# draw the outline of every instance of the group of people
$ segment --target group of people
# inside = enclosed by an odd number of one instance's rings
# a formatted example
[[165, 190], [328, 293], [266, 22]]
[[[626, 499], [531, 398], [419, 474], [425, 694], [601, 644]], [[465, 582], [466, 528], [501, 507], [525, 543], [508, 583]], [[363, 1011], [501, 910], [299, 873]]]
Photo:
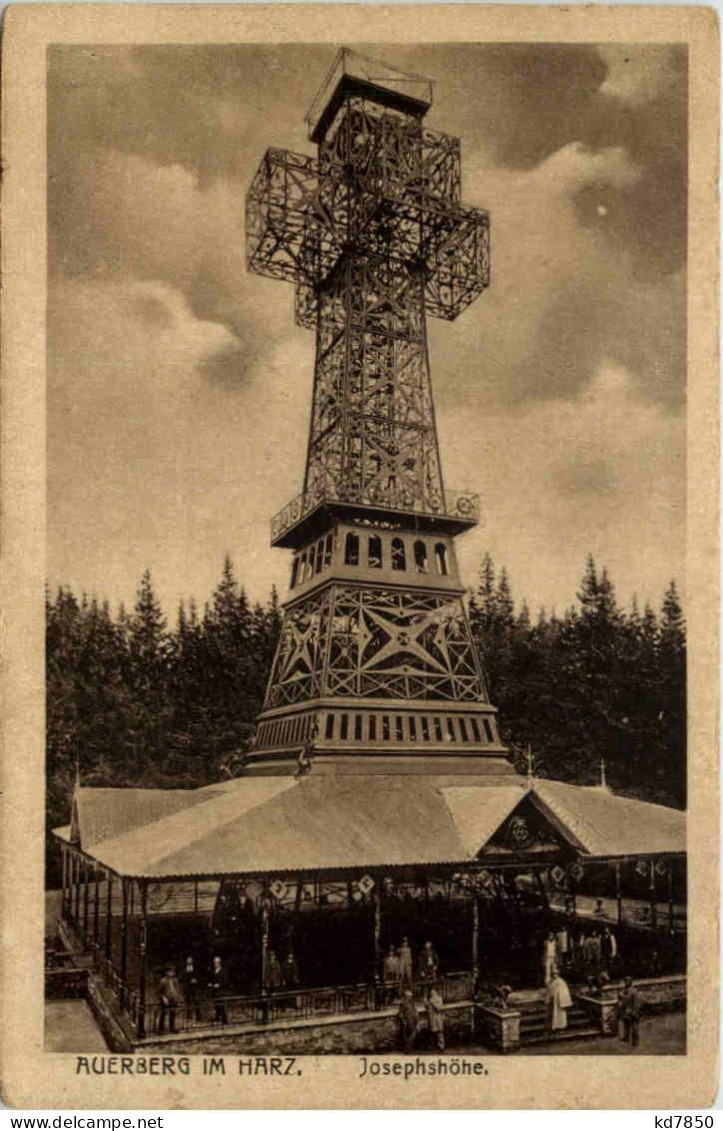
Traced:
[[[415, 1040], [422, 1027], [422, 1017], [415, 1001], [412, 989], [403, 988], [398, 1015], [400, 1041], [404, 1054], [411, 1054]], [[423, 1013], [426, 1013], [428, 1030], [431, 1038], [439, 1051], [445, 1051], [445, 1042], [443, 1000], [438, 988], [433, 984], [429, 989], [423, 1007]]]
[[609, 977], [616, 973], [619, 962], [619, 949], [616, 936], [608, 925], [574, 926], [563, 923], [553, 930], [548, 931], [542, 945], [542, 976], [544, 985], [548, 985], [554, 967], [558, 972], [575, 973], [581, 977], [597, 979], [604, 973]]
[[[158, 1033], [175, 1032], [179, 1012], [185, 1009], [187, 1020], [202, 1021], [202, 1003], [209, 1002], [213, 1005], [212, 1023], [228, 1024], [226, 1000], [231, 990], [229, 972], [221, 955], [214, 955], [207, 971], [201, 969], [195, 957], [189, 955], [184, 959], [180, 978], [174, 965], [167, 966], [158, 982], [157, 997], [156, 1029]], [[274, 950], [269, 950], [266, 965], [266, 990], [270, 993], [296, 990], [300, 984], [299, 968], [293, 950], [289, 950], [281, 962]]]
[[[573, 1004], [566, 978], [582, 975], [597, 983], [614, 973], [619, 955], [617, 939], [608, 925], [561, 923], [546, 933], [542, 943], [542, 971], [548, 1026], [552, 1033], [567, 1028], [567, 1012]], [[398, 1020], [401, 1046], [407, 1054], [412, 1050], [425, 1018], [431, 1039], [440, 1051], [445, 1047], [443, 1001], [439, 983], [439, 956], [432, 942], [426, 941], [415, 958], [407, 936], [396, 946], [391, 944], [383, 962], [383, 983], [391, 1001], [399, 1000]], [[209, 968], [189, 954], [182, 962], [180, 977], [174, 965], [167, 966], [158, 982], [155, 1026], [157, 1033], [176, 1032], [178, 1015], [182, 1010], [189, 1021], [202, 1022], [202, 1008], [207, 1003], [214, 1007], [209, 1023], [228, 1024], [227, 1005], [230, 982], [224, 958], [214, 954]], [[281, 960], [275, 950], [268, 950], [265, 963], [265, 990], [270, 994], [296, 991], [300, 985], [299, 967], [293, 949], [289, 948]], [[619, 999], [619, 1016], [622, 1037], [637, 1048], [640, 1011], [637, 992], [630, 977], [626, 977]], [[415, 991], [424, 998], [419, 1007], [415, 999]]]
[[552, 1033], [567, 1028], [567, 1011], [572, 1005], [572, 999], [568, 985], [563, 974], [584, 977], [591, 983], [597, 983], [602, 979], [609, 978], [617, 966], [618, 952], [617, 940], [609, 926], [593, 924], [589, 927], [572, 922], [559, 924], [556, 929], [548, 931], [542, 943], [542, 979], [545, 990], [548, 1026]]
[[282, 962], [274, 950], [269, 950], [266, 965], [266, 987], [269, 992], [293, 991], [299, 987], [300, 982], [299, 967], [294, 952], [290, 948]]
[[180, 979], [174, 965], [166, 966], [157, 986], [157, 1004], [156, 1029], [158, 1033], [164, 1033], [168, 1024], [168, 1031], [172, 1033], [177, 1031], [178, 1012], [185, 1009], [188, 1020], [202, 1021], [201, 1005], [203, 1001], [210, 1000], [214, 1006], [214, 1023], [226, 1023], [227, 1019], [224, 999], [228, 991], [228, 981], [222, 958], [216, 954], [206, 975], [202, 975], [193, 956], [187, 956], [184, 961]]
[[[394, 989], [411, 986], [415, 979], [415, 965], [412, 950], [407, 938], [403, 937], [398, 947], [391, 945], [383, 963], [383, 981], [385, 985]], [[431, 984], [437, 981], [439, 968], [439, 957], [431, 941], [426, 941], [418, 955], [416, 965], [416, 981]]]

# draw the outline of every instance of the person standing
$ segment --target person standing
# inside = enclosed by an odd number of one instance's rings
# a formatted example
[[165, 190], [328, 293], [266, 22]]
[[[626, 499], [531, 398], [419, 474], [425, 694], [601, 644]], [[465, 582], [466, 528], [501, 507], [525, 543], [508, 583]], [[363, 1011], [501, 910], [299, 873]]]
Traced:
[[622, 1025], [622, 1039], [630, 1043], [633, 1048], [638, 1047], [639, 1037], [639, 1031], [640, 1009], [638, 992], [632, 978], [628, 976], [624, 981], [624, 987], [619, 999], [619, 1014]]
[[[293, 950], [290, 950], [287, 954], [282, 965], [282, 980], [284, 991], [291, 992], [298, 990], [300, 981], [298, 966]], [[300, 995], [296, 995], [294, 999], [294, 1004], [297, 1009], [300, 1007], [301, 1001]]]
[[413, 963], [412, 952], [407, 938], [403, 937], [398, 953], [399, 967], [399, 977], [402, 985], [411, 985], [413, 976]]
[[599, 977], [601, 957], [601, 942], [600, 937], [596, 932], [592, 931], [585, 936], [582, 945], [585, 967], [585, 971], [588, 977], [595, 980]]
[[440, 993], [436, 986], [432, 986], [426, 1005], [428, 1018], [429, 1030], [433, 1042], [435, 1042], [439, 1051], [444, 1051], [445, 1047], [444, 1021], [443, 1010], [443, 1001]]
[[567, 927], [564, 923], [559, 926], [555, 936], [558, 969], [566, 968], [568, 961], [569, 943]]
[[431, 941], [427, 941], [419, 955], [418, 964], [418, 977], [420, 981], [431, 983], [435, 982], [437, 977], [439, 962], [438, 956]]
[[190, 1020], [192, 1015], [196, 1021], [201, 1021], [201, 1014], [199, 996], [199, 981], [197, 972], [195, 966], [194, 956], [188, 955], [185, 960], [183, 975], [183, 986], [188, 1018]]
[[399, 993], [400, 977], [400, 963], [394, 946], [390, 946], [388, 954], [385, 956], [383, 966], [383, 981], [385, 1000], [392, 1000]]
[[554, 933], [550, 930], [543, 942], [542, 959], [543, 983], [546, 987], [550, 983], [552, 976], [552, 972], [556, 962], [556, 942]]
[[601, 958], [602, 968], [610, 974], [613, 972], [617, 957], [617, 942], [615, 937], [610, 928], [606, 926], [601, 937]]
[[419, 1024], [418, 1014], [411, 989], [404, 989], [399, 1008], [398, 1017], [401, 1041], [404, 1053], [409, 1055], [412, 1051]]
[[572, 1001], [568, 986], [555, 967], [553, 967], [545, 998], [548, 1010], [548, 1027], [553, 1032], [562, 1030], [567, 1027], [567, 1011], [572, 1005]]
[[283, 972], [275, 951], [271, 950], [268, 954], [267, 969], [267, 988], [270, 993], [279, 992], [283, 987]]
[[213, 957], [209, 983], [209, 987], [214, 1004], [214, 1023], [221, 1024], [228, 1024], [225, 1000], [228, 981], [221, 957], [217, 955]]
[[299, 984], [299, 974], [298, 965], [292, 949], [287, 954], [282, 967], [282, 981], [284, 990], [294, 990], [298, 988]]
[[164, 976], [160, 979], [158, 987], [159, 1016], [158, 1023], [158, 1032], [162, 1034], [165, 1030], [165, 1021], [168, 1016], [168, 1023], [169, 1033], [176, 1033], [176, 1014], [178, 1009], [183, 1003], [183, 998], [174, 967], [169, 965], [166, 970]]

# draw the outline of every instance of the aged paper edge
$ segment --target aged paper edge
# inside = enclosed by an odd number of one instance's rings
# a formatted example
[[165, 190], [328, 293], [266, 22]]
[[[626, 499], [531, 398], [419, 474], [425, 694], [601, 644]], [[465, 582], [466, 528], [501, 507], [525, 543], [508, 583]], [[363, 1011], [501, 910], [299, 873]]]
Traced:
[[[460, 5], [383, 6], [345, 5], [21, 5], [6, 8], [3, 71], [4, 215], [3, 266], [2, 433], [3, 698], [2, 914], [0, 1061], [5, 1103], [22, 1108], [636, 1108], [705, 1107], [714, 1102], [717, 1089], [719, 1013], [718, 626], [718, 214], [717, 207], [719, 72], [717, 14], [703, 7], [556, 7]], [[360, 1081], [357, 1056], [307, 1058], [298, 1078], [229, 1077], [75, 1077], [75, 1057], [43, 1052], [43, 885], [45, 478], [45, 63], [48, 44], [213, 43], [230, 42], [305, 43], [405, 42], [687, 42], [690, 54], [690, 151], [687, 613], [690, 663], [689, 828], [689, 964], [688, 1054], [681, 1057], [577, 1057], [493, 1058], [483, 1083], [473, 1078]]]

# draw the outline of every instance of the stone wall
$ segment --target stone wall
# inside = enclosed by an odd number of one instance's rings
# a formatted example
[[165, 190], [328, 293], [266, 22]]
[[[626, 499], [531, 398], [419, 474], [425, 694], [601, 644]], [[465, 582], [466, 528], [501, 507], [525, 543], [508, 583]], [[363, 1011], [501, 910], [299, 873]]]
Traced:
[[131, 1033], [119, 1016], [117, 1004], [112, 994], [97, 976], [89, 974], [87, 981], [87, 1001], [97, 1023], [110, 1049], [115, 1052], [131, 1052], [133, 1048]]
[[85, 998], [87, 994], [87, 971], [71, 965], [67, 965], [45, 970], [45, 995], [47, 1000], [72, 999]]
[[[149, 1039], [136, 1046], [136, 1051], [188, 1055], [202, 1052], [211, 1055], [335, 1055], [391, 1052], [400, 1050], [397, 1010], [389, 1010], [375, 1014], [349, 1015], [328, 1020], [312, 1019], [308, 1021], [270, 1025], [262, 1030], [226, 1032], [210, 1029], [171, 1040]], [[469, 1042], [472, 1030], [472, 1008], [469, 1004], [449, 1006], [444, 1010], [447, 1045]], [[422, 1026], [415, 1042], [415, 1051], [431, 1047], [426, 1021], [422, 1018]]]
[[681, 1010], [686, 1009], [687, 991], [687, 975], [673, 975], [660, 977], [637, 980], [635, 984], [638, 992], [642, 1013], [650, 1013]]

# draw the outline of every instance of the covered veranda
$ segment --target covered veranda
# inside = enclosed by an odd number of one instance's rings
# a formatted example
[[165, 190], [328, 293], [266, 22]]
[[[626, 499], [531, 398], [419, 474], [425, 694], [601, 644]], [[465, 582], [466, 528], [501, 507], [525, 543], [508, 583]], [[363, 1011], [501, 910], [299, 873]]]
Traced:
[[[55, 831], [63, 856], [63, 916], [82, 940], [140, 1041], [167, 1024], [187, 1033], [207, 1027], [263, 1026], [284, 1018], [307, 1018], [385, 1009], [399, 999], [400, 978], [385, 979], [385, 956], [407, 939], [412, 953], [411, 988], [423, 999], [430, 977], [420, 977], [419, 954], [428, 941], [437, 959], [433, 975], [446, 1003], [469, 1001], [486, 986], [532, 987], [541, 985], [543, 937], [565, 926], [569, 941], [565, 972], [572, 984], [598, 975], [585, 956], [584, 939], [607, 929], [616, 936], [616, 961], [608, 976], [685, 970], [685, 814], [591, 789], [526, 778], [473, 781], [448, 778], [242, 778], [217, 787], [190, 791], [76, 789], [71, 827]], [[158, 1007], [158, 983], [169, 965], [174, 965], [184, 998], [170, 1019]], [[221, 958], [222, 980], [212, 977], [213, 957]]]

